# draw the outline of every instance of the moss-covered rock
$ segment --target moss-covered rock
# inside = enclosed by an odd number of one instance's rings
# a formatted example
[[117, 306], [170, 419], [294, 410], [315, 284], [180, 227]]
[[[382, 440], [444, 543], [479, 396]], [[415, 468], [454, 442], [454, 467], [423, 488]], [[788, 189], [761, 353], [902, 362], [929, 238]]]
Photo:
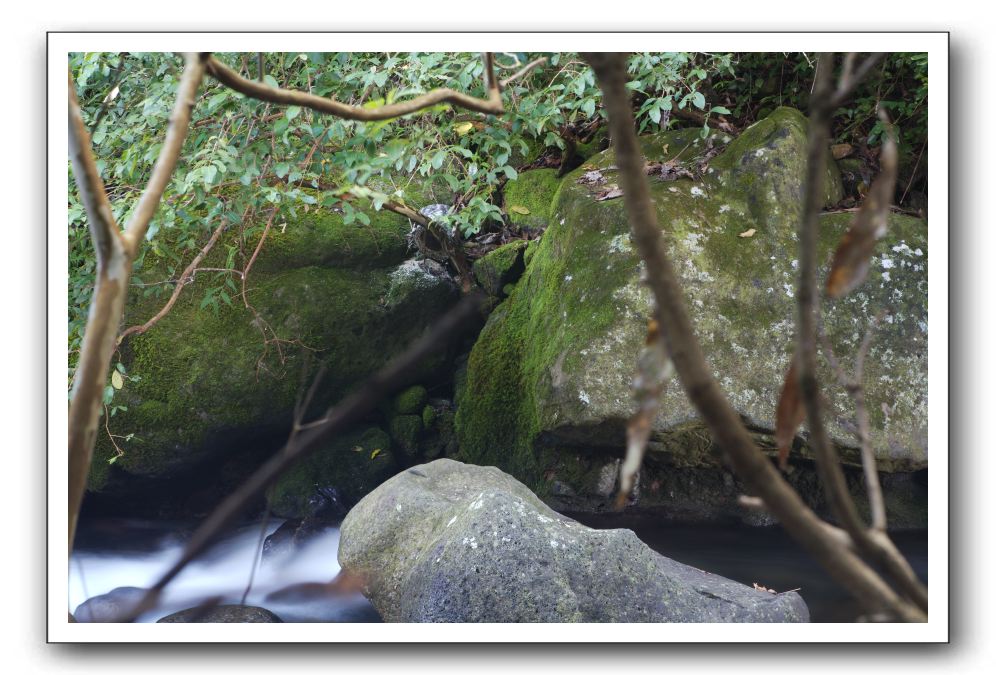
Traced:
[[390, 422], [390, 429], [391, 437], [396, 446], [407, 459], [412, 459], [417, 456], [419, 449], [419, 441], [423, 428], [422, 415], [402, 414], [393, 417]]
[[420, 385], [415, 385], [406, 389], [395, 398], [394, 405], [395, 412], [402, 414], [412, 414], [419, 413], [425, 405], [428, 395], [427, 389]]
[[[623, 454], [626, 422], [634, 410], [630, 382], [650, 313], [649, 291], [639, 282], [641, 264], [633, 248], [622, 199], [595, 202], [594, 193], [603, 187], [579, 184], [585, 166], [564, 178], [549, 226], [511, 296], [494, 311], [470, 354], [466, 383], [458, 392], [456, 421], [462, 460], [500, 466], [546, 497], [555, 476], [599, 483], [607, 460]], [[792, 347], [795, 306], [797, 227], [806, 153], [805, 119], [796, 111], [780, 109], [728, 145], [701, 180], [652, 181], [652, 195], [700, 342], [730, 401], [756, 431], [772, 431], [777, 398]], [[873, 444], [884, 471], [911, 471], [926, 465], [926, 229], [920, 220], [893, 215], [891, 229], [873, 262], [870, 278], [858, 292], [825, 307], [826, 324], [839, 357], [851, 359], [873, 315], [888, 306], [897, 313], [876, 340], [866, 367], [867, 404], [874, 417]], [[650, 449], [658, 465], [686, 469], [718, 466], [718, 454], [676, 380], [666, 386]], [[703, 141], [683, 131], [660, 134], [642, 141], [649, 160], [694, 156], [725, 140], [718, 134]], [[851, 466], [859, 461], [849, 420], [853, 412], [846, 394], [830, 386], [829, 426]], [[848, 214], [824, 216], [819, 258], [825, 260], [844, 230]], [[603, 459], [574, 477], [560, 453], [579, 448]], [[614, 174], [609, 150], [589, 160], [612, 183]], [[829, 172], [828, 203], [840, 191], [839, 175]], [[832, 382], [828, 369], [822, 371], [823, 382]], [[808, 460], [805, 448], [795, 457]]]
[[523, 260], [523, 254], [528, 244], [526, 240], [520, 239], [501, 246], [476, 261], [473, 265], [473, 273], [478, 283], [490, 296], [499, 297], [503, 295], [505, 286], [518, 280], [525, 268]]
[[521, 227], [540, 229], [547, 227], [550, 221], [550, 210], [555, 200], [561, 182], [556, 169], [535, 169], [520, 173], [516, 179], [507, 182], [504, 189], [504, 208], [511, 221]]
[[[167, 479], [218, 456], [240, 452], [266, 438], [275, 445], [285, 438], [302, 381], [324, 364], [326, 371], [310, 410], [322, 410], [402, 351], [460, 296], [451, 279], [423, 271], [416, 262], [403, 262], [407, 223], [370, 210], [371, 226], [343, 225], [339, 214], [309, 215], [298, 222], [274, 225], [246, 281], [246, 306], [239, 293], [203, 272], [181, 295], [169, 313], [148, 332], [127, 338], [119, 350], [130, 378], [114, 400], [125, 407], [109, 423], [116, 436], [125, 454], [111, 466], [107, 465], [115, 450], [106, 434], [99, 435], [89, 489], [113, 493], [144, 490], [147, 480]], [[165, 304], [165, 297], [146, 297], [135, 288], [126, 308], [124, 326], [144, 322]], [[227, 247], [237, 245], [233, 231], [214, 248], [204, 267], [223, 267]], [[216, 310], [201, 305], [208, 286], [219, 285], [231, 302], [220, 302]], [[426, 361], [416, 377], [433, 373], [447, 357], [442, 353]], [[159, 263], [150, 252], [144, 262], [146, 279]]]
[[335, 488], [347, 504], [351, 506], [398, 470], [391, 451], [391, 439], [383, 430], [373, 427], [343, 435], [295, 465], [276, 482], [269, 492], [269, 505], [274, 516], [285, 518], [306, 518], [312, 515], [311, 508], [312, 499], [319, 489]]

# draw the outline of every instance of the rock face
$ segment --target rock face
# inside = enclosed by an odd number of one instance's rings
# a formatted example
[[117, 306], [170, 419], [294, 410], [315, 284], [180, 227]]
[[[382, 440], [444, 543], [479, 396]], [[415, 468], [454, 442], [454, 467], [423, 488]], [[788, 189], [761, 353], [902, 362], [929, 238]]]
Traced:
[[[292, 222], [274, 224], [247, 279], [246, 308], [238, 284], [231, 288], [206, 272], [199, 274], [168, 314], [148, 332], [124, 340], [120, 356], [130, 378], [115, 396], [115, 405], [123, 405], [109, 424], [125, 454], [111, 466], [114, 450], [106, 434], [99, 435], [89, 488], [109, 495], [144, 492], [158, 481], [193, 472], [206, 461], [240, 460], [240, 454], [266, 439], [274, 449], [286, 437], [304, 369], [307, 378], [323, 364], [327, 371], [310, 411], [321, 410], [398, 354], [460, 296], [450, 277], [436, 274], [408, 258], [408, 220], [396, 214], [368, 210], [370, 224], [345, 223], [341, 213], [313, 211]], [[161, 231], [145, 256], [144, 267], [135, 271], [139, 280], [169, 278], [171, 261], [159, 248], [177, 246], [168, 230]], [[126, 307], [125, 326], [144, 322], [163, 306], [171, 289], [162, 296], [144, 296], [145, 289], [135, 289]], [[225, 268], [227, 251], [240, 246], [236, 227], [216, 245], [202, 267]], [[216, 307], [201, 307], [207, 288], [219, 285], [229, 303], [216, 299]], [[425, 363], [421, 375], [433, 374], [446, 359], [444, 354]], [[243, 245], [251, 253], [257, 241], [251, 239]]]
[[[615, 464], [623, 454], [626, 421], [634, 410], [630, 383], [650, 312], [650, 292], [640, 282], [641, 263], [632, 246], [622, 198], [600, 201], [594, 198], [617, 181], [611, 148], [564, 178], [553, 205], [551, 224], [528, 259], [527, 270], [508, 298], [492, 314], [470, 356], [465, 383], [458, 392], [456, 424], [463, 460], [507, 469], [545, 497], [564, 506], [587, 509], [606, 503], [614, 488]], [[652, 194], [702, 347], [723, 389], [764, 447], [772, 451], [775, 407], [791, 354], [796, 310], [797, 240], [806, 152], [806, 119], [797, 111], [781, 107], [734, 140], [720, 133], [700, 140], [696, 130], [681, 130], [641, 139], [648, 161], [677, 160], [696, 176], [667, 181], [652, 177]], [[882, 471], [896, 474], [901, 494], [893, 500], [894, 523], [912, 527], [925, 518], [924, 487], [906, 480], [927, 464], [926, 429], [927, 382], [926, 225], [918, 219], [893, 214], [889, 232], [877, 248], [868, 281], [855, 293], [824, 307], [825, 324], [837, 357], [850, 365], [873, 316], [885, 308], [892, 312], [875, 336], [864, 377], [875, 452]], [[699, 510], [703, 516], [742, 513], [734, 502], [742, 486], [722, 468], [719, 455], [676, 379], [666, 386], [638, 491], [640, 506]], [[831, 402], [826, 421], [861, 494], [851, 400], [826, 367], [820, 374]], [[850, 213], [823, 216], [819, 258], [825, 260], [849, 225]], [[792, 455], [797, 486], [815, 485], [809, 448], [799, 441]], [[826, 204], [833, 204], [842, 195], [839, 172], [831, 162], [826, 171]], [[823, 500], [818, 489], [807, 489], [811, 504]]]
[[806, 622], [810, 616], [804, 601], [795, 593], [772, 595], [679, 563], [654, 553], [629, 530], [592, 530], [551, 510], [522, 484], [494, 467], [471, 466], [443, 458], [402, 472], [365, 497], [348, 515], [342, 526], [338, 559], [344, 571], [361, 575], [367, 581], [364, 592], [386, 621], [421, 622]]
[[206, 609], [195, 607], [171, 614], [158, 620], [157, 623], [283, 623], [279, 617], [265, 608], [240, 605], [222, 605]]

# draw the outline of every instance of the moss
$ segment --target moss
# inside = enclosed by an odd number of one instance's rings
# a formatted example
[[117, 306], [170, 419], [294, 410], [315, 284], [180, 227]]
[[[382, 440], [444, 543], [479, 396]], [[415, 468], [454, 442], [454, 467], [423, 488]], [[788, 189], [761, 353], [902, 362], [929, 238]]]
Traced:
[[432, 429], [436, 420], [437, 413], [435, 408], [430, 405], [425, 405], [422, 411], [422, 418], [424, 429]]
[[[408, 219], [387, 210], [375, 211], [371, 207], [360, 204], [358, 209], [371, 219], [368, 225], [356, 222], [345, 224], [341, 213], [329, 210], [304, 214], [297, 220], [287, 223], [274, 223], [253, 268], [256, 272], [269, 272], [309, 266], [345, 267], [395, 266], [409, 255], [407, 236], [411, 228]], [[251, 239], [246, 245], [252, 251], [259, 239]]]
[[[560, 185], [557, 169], [534, 169], [522, 173], [514, 180], [507, 182], [504, 189], [504, 208], [510, 220], [517, 225], [535, 229], [542, 229], [549, 225], [551, 208]], [[519, 213], [517, 209], [529, 210], [526, 214]]]
[[390, 421], [389, 427], [391, 436], [397, 447], [409, 458], [414, 458], [418, 452], [418, 443], [423, 430], [422, 416], [418, 415], [403, 414], [394, 416]]
[[473, 272], [477, 281], [489, 295], [497, 297], [501, 295], [506, 284], [516, 281], [524, 270], [523, 254], [528, 242], [520, 239], [511, 242], [497, 248], [473, 263]]
[[275, 483], [269, 492], [269, 504], [275, 516], [287, 518], [301, 518], [309, 515], [309, 501], [319, 487], [336, 487], [347, 503], [351, 504], [356, 502], [396, 472], [397, 468], [392, 456], [390, 438], [383, 430], [373, 427], [344, 434], [295, 465]]
[[397, 413], [404, 414], [414, 414], [418, 412], [425, 406], [428, 395], [427, 391], [424, 386], [416, 385], [406, 389], [395, 398], [394, 404], [394, 408]]

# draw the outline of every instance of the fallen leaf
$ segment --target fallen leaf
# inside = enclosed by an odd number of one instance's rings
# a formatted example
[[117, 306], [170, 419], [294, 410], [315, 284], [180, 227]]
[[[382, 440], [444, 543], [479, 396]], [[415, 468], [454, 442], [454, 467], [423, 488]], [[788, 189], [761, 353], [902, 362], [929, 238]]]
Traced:
[[846, 143], [831, 145], [831, 152], [834, 160], [839, 160], [847, 157], [854, 153], [853, 145]]
[[454, 128], [458, 135], [462, 136], [467, 134], [472, 130], [474, 125], [470, 122], [463, 122], [463, 123], [456, 124]]
[[508, 211], [519, 214], [523, 215], [527, 215], [531, 213], [529, 209], [526, 207], [518, 205], [508, 207]]
[[579, 184], [588, 185], [595, 185], [602, 184], [607, 181], [601, 171], [594, 169], [584, 173], [577, 181]]
[[617, 187], [613, 187], [600, 193], [595, 197], [596, 201], [604, 201], [617, 198], [623, 195], [622, 189]]
[[748, 238], [753, 237], [756, 232], [756, 228], [751, 228], [739, 234], [738, 233], [738, 237], [743, 238]]
[[359, 446], [354, 446], [352, 449], [353, 452], [357, 452], [357, 453], [365, 451], [363, 447], [358, 445]]
[[123, 380], [121, 374], [116, 370], [112, 373], [111, 380], [112, 386], [116, 389], [121, 389], [123, 386]]
[[795, 364], [794, 355], [786, 375], [776, 411], [776, 425], [775, 438], [779, 453], [778, 458], [779, 466], [783, 471], [787, 466], [788, 455], [797, 429], [804, 419], [805, 411], [799, 387]]
[[883, 145], [880, 160], [882, 171], [872, 184], [856, 214], [852, 226], [844, 235], [835, 253], [826, 285], [826, 295], [832, 299], [846, 294], [861, 284], [866, 278], [876, 243], [887, 231], [891, 200], [894, 193], [897, 173], [898, 157], [895, 141], [890, 134]]
[[382, 450], [378, 448], [371, 453], [370, 458], [372, 460], [376, 458], [381, 452]]

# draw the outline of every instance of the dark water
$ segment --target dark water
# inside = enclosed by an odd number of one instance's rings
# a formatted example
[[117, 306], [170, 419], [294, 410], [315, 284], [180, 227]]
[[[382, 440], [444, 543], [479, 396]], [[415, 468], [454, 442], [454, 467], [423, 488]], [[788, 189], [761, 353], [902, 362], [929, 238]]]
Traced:
[[[568, 514], [577, 521], [598, 529], [625, 528], [633, 530], [642, 541], [661, 554], [688, 565], [750, 585], [757, 583], [778, 592], [796, 589], [805, 600], [810, 610], [812, 622], [854, 622], [862, 613], [860, 606], [829, 577], [818, 564], [781, 529], [776, 527], [758, 528], [739, 526], [668, 524], [649, 516]], [[892, 534], [892, 538], [923, 582], [927, 583], [927, 531], [907, 531]]]
[[[575, 519], [596, 529], [629, 528], [656, 551], [678, 561], [752, 586], [753, 582], [778, 591], [797, 589], [808, 604], [813, 622], [852, 622], [861, 614], [860, 607], [829, 578], [816, 563], [779, 528], [753, 528], [742, 526], [674, 525], [646, 516], [570, 514]], [[185, 539], [192, 530], [192, 524], [113, 519], [97, 519], [82, 523], [70, 571], [70, 611], [84, 600], [122, 586], [148, 587], [180, 554]], [[320, 598], [274, 601], [266, 597], [274, 591], [296, 583], [328, 582], [338, 574], [338, 528], [329, 528], [302, 550], [286, 558], [269, 559], [259, 566], [247, 604], [266, 607], [288, 622], [373, 622], [381, 620], [368, 601], [357, 593]], [[195, 606], [208, 597], [223, 594], [225, 603], [239, 603], [256, 555], [260, 529], [257, 523], [234, 532], [200, 560], [190, 565], [168, 588], [161, 608], [140, 618], [151, 622], [170, 613]], [[894, 540], [923, 580], [927, 580], [927, 532], [895, 533]], [[281, 521], [269, 523], [267, 533], [274, 531]]]

